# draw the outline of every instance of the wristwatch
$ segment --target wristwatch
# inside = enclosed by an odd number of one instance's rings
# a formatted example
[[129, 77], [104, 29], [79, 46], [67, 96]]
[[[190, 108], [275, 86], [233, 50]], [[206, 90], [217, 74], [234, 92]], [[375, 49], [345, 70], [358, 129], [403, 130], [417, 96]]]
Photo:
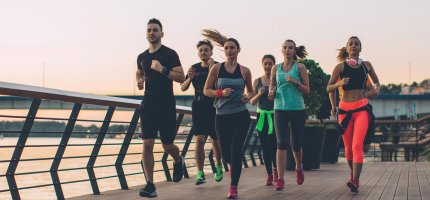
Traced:
[[300, 86], [300, 82], [298, 80], [297, 83], [296, 82], [295, 86], [298, 87]]

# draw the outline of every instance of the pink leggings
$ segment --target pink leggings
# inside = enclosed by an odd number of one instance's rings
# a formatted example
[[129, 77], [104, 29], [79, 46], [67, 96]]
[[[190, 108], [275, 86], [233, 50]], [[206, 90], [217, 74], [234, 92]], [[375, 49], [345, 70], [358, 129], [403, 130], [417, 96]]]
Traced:
[[[369, 124], [369, 117], [368, 112], [364, 110], [365, 111], [361, 111], [353, 113], [345, 132], [342, 137], [344, 142], [346, 159], [349, 161], [353, 159], [353, 163], [363, 163], [363, 143], [366, 136]], [[364, 106], [368, 104], [368, 99], [361, 99], [354, 102], [350, 102], [340, 101], [339, 108], [346, 111], [353, 110], [357, 109]], [[338, 119], [340, 123], [346, 116], [346, 114], [339, 114]]]

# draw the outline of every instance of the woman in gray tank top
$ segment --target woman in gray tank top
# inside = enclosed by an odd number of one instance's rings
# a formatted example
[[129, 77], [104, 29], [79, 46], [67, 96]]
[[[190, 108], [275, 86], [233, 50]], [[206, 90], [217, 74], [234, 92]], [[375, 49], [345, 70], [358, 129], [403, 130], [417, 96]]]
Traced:
[[211, 40], [219, 46], [224, 48], [224, 52], [226, 57], [226, 62], [215, 64], [210, 70], [204, 89], [204, 95], [211, 97], [215, 97], [214, 105], [216, 109], [215, 125], [217, 136], [220, 142], [223, 158], [226, 162], [230, 164], [231, 182], [228, 198], [233, 199], [238, 198], [237, 188], [242, 168], [242, 160], [243, 156], [242, 151], [249, 127], [250, 123], [250, 116], [245, 104], [253, 97], [251, 70], [237, 63], [237, 57], [240, 50], [240, 46], [237, 40], [233, 38], [228, 38], [222, 35], [218, 31], [210, 30], [204, 30], [203, 34], [207, 39]]

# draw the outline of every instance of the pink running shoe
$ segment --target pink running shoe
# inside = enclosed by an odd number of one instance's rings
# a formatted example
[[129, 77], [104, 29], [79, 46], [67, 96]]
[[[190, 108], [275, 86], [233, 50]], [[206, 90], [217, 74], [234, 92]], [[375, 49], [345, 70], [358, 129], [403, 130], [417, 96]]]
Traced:
[[355, 179], [351, 180], [347, 182], [347, 186], [350, 188], [351, 192], [358, 193], [359, 185], [359, 180], [353, 180]]
[[265, 185], [268, 186], [274, 185], [273, 184], [273, 175], [271, 174], [269, 174], [266, 180], [266, 181]]
[[273, 182], [276, 183], [278, 179], [278, 174], [277, 169], [273, 169]]
[[237, 186], [231, 185], [230, 188], [228, 195], [228, 199], [238, 199], [238, 197]]
[[276, 190], [274, 191], [279, 191], [284, 189], [285, 185], [285, 181], [282, 179], [278, 179], [276, 183], [276, 185], [274, 189]]
[[300, 170], [296, 170], [296, 178], [297, 178], [296, 180], [298, 185], [302, 185], [304, 181], [304, 171], [302, 167]]

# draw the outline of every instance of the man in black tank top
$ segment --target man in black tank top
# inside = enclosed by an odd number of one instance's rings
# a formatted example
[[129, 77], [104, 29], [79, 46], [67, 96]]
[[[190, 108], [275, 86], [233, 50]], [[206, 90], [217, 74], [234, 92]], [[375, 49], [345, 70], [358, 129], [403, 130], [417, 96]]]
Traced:
[[215, 109], [213, 106], [214, 98], [205, 96], [203, 93], [204, 86], [209, 72], [209, 68], [215, 63], [211, 57], [212, 55], [213, 46], [209, 40], [204, 40], [197, 43], [198, 55], [201, 61], [191, 66], [185, 81], [181, 86], [182, 91], [186, 91], [192, 83], [195, 91], [194, 99], [192, 103], [192, 110], [193, 132], [196, 137], [195, 154], [195, 158], [198, 169], [196, 179], [196, 186], [206, 182], [203, 170], [205, 155], [204, 147], [207, 137], [210, 136], [212, 140], [213, 150], [217, 164], [215, 171], [214, 179], [217, 181], [221, 181], [223, 177], [222, 171], [221, 154], [221, 148], [215, 132]]
[[136, 74], [136, 78], [139, 90], [145, 89], [140, 118], [141, 126], [141, 133], [143, 140], [143, 162], [146, 178], [147, 176], [147, 185], [140, 190], [140, 196], [145, 197], [156, 197], [157, 195], [155, 187], [153, 183], [153, 173], [154, 163], [153, 148], [157, 134], [159, 131], [162, 144], [164, 150], [173, 157], [174, 163], [173, 181], [178, 182], [182, 179], [184, 160], [179, 153], [179, 148], [173, 144], [176, 134], [176, 118], [175, 101], [173, 93], [173, 81], [182, 83], [185, 78], [178, 55], [175, 51], [161, 44], [161, 38], [163, 37], [162, 26], [159, 20], [155, 19], [151, 19], [148, 23], [147, 28], [147, 37], [149, 44], [149, 49], [138, 56], [137, 62], [138, 68]]

